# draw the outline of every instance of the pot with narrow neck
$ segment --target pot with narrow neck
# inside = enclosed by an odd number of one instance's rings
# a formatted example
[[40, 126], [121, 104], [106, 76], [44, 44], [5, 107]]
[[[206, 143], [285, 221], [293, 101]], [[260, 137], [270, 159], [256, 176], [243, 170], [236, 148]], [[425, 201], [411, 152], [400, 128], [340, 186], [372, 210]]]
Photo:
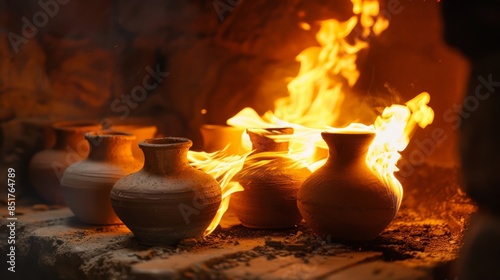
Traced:
[[233, 178], [241, 184], [244, 190], [231, 195], [230, 206], [232, 210], [244, 226], [252, 228], [264, 228], [268, 229], [289, 228], [299, 224], [302, 218], [297, 208], [296, 200], [297, 192], [300, 186], [311, 173], [306, 167], [288, 157], [289, 142], [282, 137], [293, 134], [293, 128], [268, 128], [266, 129], [247, 129], [254, 152], [247, 158], [241, 171]]
[[323, 237], [328, 237], [334, 240], [359, 241], [373, 239], [386, 228], [396, 215], [398, 208], [398, 197], [396, 192], [389, 186], [383, 183], [372, 171], [365, 162], [369, 147], [375, 136], [375, 133], [337, 133], [323, 132], [322, 136], [329, 148], [329, 156], [325, 164], [311, 175], [303, 184], [298, 193], [298, 207], [308, 226]]
[[100, 126], [91, 122], [68, 122], [58, 122], [53, 124], [56, 140], [54, 147], [41, 151], [34, 155], [30, 162], [29, 169], [29, 174], [30, 180], [36, 192], [49, 203], [63, 205], [65, 204], [61, 191], [60, 181], [66, 168], [72, 164], [82, 160], [87, 157], [89, 150], [89, 145], [83, 136], [88, 131], [100, 131]]
[[221, 202], [221, 187], [215, 179], [202, 171], [196, 169], [189, 164], [187, 157], [188, 150], [192, 145], [192, 141], [186, 138], [174, 137], [147, 139], [139, 144], [144, 153], [145, 161], [142, 169], [119, 180], [114, 186], [110, 195], [113, 208], [122, 221], [134, 234], [140, 243], [151, 246], [158, 245], [174, 245], [183, 238], [201, 238], [215, 216]]
[[80, 221], [90, 224], [106, 225], [111, 224], [120, 224], [121, 222], [114, 212], [109, 199], [109, 195], [112, 187], [122, 177], [140, 169], [142, 164], [133, 157], [131, 145], [135, 139], [134, 135], [126, 133], [114, 132], [109, 132], [97, 133], [86, 133], [85, 136], [90, 145], [91, 150], [87, 158], [68, 167], [65, 171], [61, 180], [62, 192], [65, 201], [70, 209]]

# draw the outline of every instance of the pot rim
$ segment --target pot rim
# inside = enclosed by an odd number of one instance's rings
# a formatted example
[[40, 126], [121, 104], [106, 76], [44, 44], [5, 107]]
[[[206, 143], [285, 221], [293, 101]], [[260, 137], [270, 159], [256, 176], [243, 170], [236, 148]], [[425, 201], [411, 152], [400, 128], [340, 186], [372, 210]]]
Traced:
[[345, 139], [369, 141], [373, 140], [376, 136], [376, 132], [364, 131], [355, 131], [333, 132], [323, 131], [325, 132], [321, 132], [321, 134], [322, 138], [326, 141], [328, 139]]
[[264, 136], [281, 135], [293, 135], [295, 131], [293, 127], [287, 126], [272, 126], [274, 127], [258, 128], [247, 128], [246, 130], [247, 134], [248, 132]]
[[227, 125], [209, 124], [203, 124], [202, 126], [201, 124], [200, 130], [211, 131], [223, 130], [234, 131], [242, 131], [242, 132], [246, 129]]
[[110, 138], [116, 139], [135, 140], [136, 136], [135, 135], [128, 132], [120, 131], [102, 130], [104, 131], [93, 131], [87, 132], [85, 133], [85, 137], [86, 139], [93, 138], [107, 138], [112, 139]]
[[365, 136], [370, 137], [376, 135], [376, 132], [372, 131], [335, 131], [337, 132], [331, 131], [324, 131], [320, 133], [323, 135], [350, 135], [355, 136], [353, 135], [361, 136]]
[[178, 137], [168, 136], [170, 137], [153, 138], [149, 138], [144, 140], [139, 143], [140, 148], [159, 148], [172, 149], [187, 148], [191, 147], [193, 143], [190, 139], [182, 137]]

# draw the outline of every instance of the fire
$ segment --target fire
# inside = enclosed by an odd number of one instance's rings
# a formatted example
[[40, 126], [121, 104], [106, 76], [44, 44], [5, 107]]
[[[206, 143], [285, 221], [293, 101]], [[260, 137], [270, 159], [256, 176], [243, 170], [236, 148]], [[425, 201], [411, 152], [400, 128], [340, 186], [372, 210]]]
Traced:
[[238, 182], [232, 182], [231, 180], [242, 168], [248, 154], [242, 155], [227, 155], [224, 149], [223, 150], [212, 153], [189, 151], [188, 154], [188, 159], [192, 166], [204, 171], [216, 179], [222, 187], [222, 199], [221, 204], [217, 212], [215, 217], [209, 226], [205, 231], [204, 236], [208, 235], [216, 228], [227, 209], [229, 204], [230, 195], [235, 192], [244, 190]]
[[400, 105], [393, 105], [385, 109], [379, 117], [375, 120], [374, 127], [376, 134], [375, 138], [370, 147], [366, 159], [366, 163], [371, 169], [374, 174], [378, 176], [381, 181], [396, 191], [398, 201], [394, 201], [395, 209], [399, 209], [403, 194], [403, 190], [400, 182], [395, 177], [393, 173], [399, 171], [396, 165], [401, 156], [399, 152], [403, 151], [410, 141], [410, 137], [413, 133], [417, 125], [424, 128], [433, 121], [434, 115], [433, 110], [426, 105], [430, 100], [430, 96], [427, 92], [423, 92], [411, 100], [406, 103], [406, 106]]
[[[319, 45], [308, 48], [301, 52], [296, 58], [301, 64], [298, 75], [288, 85], [289, 96], [275, 100], [275, 110], [266, 112], [262, 117], [251, 108], [246, 108], [228, 120], [226, 124], [241, 128], [259, 128], [285, 126], [294, 128], [295, 134], [290, 137], [290, 157], [305, 163], [313, 171], [322, 165], [318, 161], [318, 151], [326, 150], [327, 148], [320, 135], [322, 131], [339, 129], [332, 127], [342, 112], [341, 106], [350, 89], [357, 81], [360, 74], [357, 68], [356, 61], [359, 52], [369, 46], [367, 41], [371, 36], [379, 34], [388, 27], [388, 20], [379, 15], [379, 3], [375, 0], [364, 1], [360, 0], [353, 0], [353, 16], [345, 22], [340, 22], [334, 19], [322, 21], [320, 29], [316, 37]], [[374, 130], [361, 124], [351, 124], [348, 129], [352, 130], [361, 129]], [[248, 140], [244, 135], [243, 146], [249, 147]]]
[[[246, 108], [226, 121], [228, 125], [240, 128], [292, 127], [295, 131], [293, 135], [280, 135], [276, 140], [289, 142], [289, 152], [285, 155], [306, 166], [312, 171], [322, 166], [326, 160], [327, 147], [321, 136], [321, 131], [331, 131], [349, 133], [375, 132], [376, 136], [368, 152], [366, 163], [375, 175], [388, 186], [394, 189], [398, 196], [394, 204], [399, 210], [403, 193], [401, 184], [393, 174], [398, 171], [396, 165], [401, 156], [399, 153], [405, 149], [417, 125], [423, 128], [432, 122], [434, 115], [433, 110], [427, 105], [430, 100], [429, 93], [422, 93], [404, 105], [393, 105], [386, 108], [373, 124], [352, 123], [344, 128], [333, 127], [342, 113], [341, 105], [360, 76], [356, 63], [358, 53], [369, 46], [370, 37], [378, 35], [388, 27], [389, 21], [379, 14], [379, 4], [377, 0], [353, 0], [353, 16], [345, 22], [340, 22], [334, 19], [322, 21], [316, 38], [320, 46], [308, 47], [295, 58], [300, 64], [299, 74], [288, 83], [289, 96], [275, 100], [275, 108], [261, 116], [251, 108]], [[207, 235], [217, 225], [228, 204], [231, 193], [242, 190], [241, 186], [231, 181], [232, 177], [242, 169], [243, 163], [249, 154], [227, 156], [222, 153], [209, 154], [190, 152], [192, 164], [210, 173], [220, 180], [224, 195], [224, 202], [219, 211], [218, 216], [207, 231]], [[242, 144], [250, 151], [248, 135], [242, 134]], [[251, 160], [257, 164], [263, 165], [260, 160]], [[311, 26], [302, 24], [307, 31]], [[255, 168], [258, 166], [250, 166], [244, 168]]]

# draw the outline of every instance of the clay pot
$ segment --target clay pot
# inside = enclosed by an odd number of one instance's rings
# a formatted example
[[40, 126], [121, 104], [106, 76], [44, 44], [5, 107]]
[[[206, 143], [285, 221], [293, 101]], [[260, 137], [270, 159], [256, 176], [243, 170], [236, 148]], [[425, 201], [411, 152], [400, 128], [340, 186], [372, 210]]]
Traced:
[[99, 125], [87, 122], [58, 122], [53, 125], [56, 138], [56, 142], [53, 148], [41, 151], [34, 155], [29, 164], [29, 172], [30, 180], [36, 192], [49, 203], [64, 205], [65, 203], [61, 191], [60, 179], [62, 178], [64, 172], [68, 166], [87, 157], [89, 150], [88, 142], [84, 139], [84, 134], [89, 131], [95, 131], [99, 130]]
[[228, 154], [236, 154], [241, 153], [245, 151], [241, 144], [242, 136], [244, 129], [229, 126], [215, 125], [202, 125], [200, 129], [201, 134], [203, 139], [203, 150], [206, 152], [215, 152], [224, 149], [227, 145], [227, 150], [226, 150]]
[[126, 125], [114, 125], [110, 127], [109, 131], [127, 132], [132, 134], [136, 136], [136, 139], [132, 143], [132, 150], [133, 156], [137, 159], [142, 162], [144, 161], [144, 155], [138, 144], [142, 141], [146, 139], [153, 138], [157, 132], [157, 128], [155, 125], [133, 124], [128, 124]]
[[[311, 173], [307, 168], [302, 166], [287, 156], [288, 148], [288, 142], [277, 142], [267, 136], [276, 135], [293, 134], [293, 128], [269, 128], [261, 130], [259, 134], [254, 130], [247, 130], [254, 150], [253, 154], [248, 157], [241, 171], [236, 175], [234, 180], [239, 182], [245, 190], [231, 195], [230, 206], [234, 213], [245, 227], [271, 229], [295, 227], [302, 219], [297, 207], [296, 198], [300, 186]], [[281, 152], [279, 156], [277, 153], [261, 154], [265, 152]]]
[[144, 167], [139, 171], [124, 177], [115, 184], [110, 195], [113, 208], [118, 216], [136, 236], [140, 243], [147, 245], [174, 245], [180, 240], [186, 238], [201, 238], [215, 216], [221, 202], [221, 187], [215, 179], [207, 174], [190, 166], [187, 157], [188, 150], [192, 145], [192, 141], [186, 138], [170, 137], [149, 139], [138, 144], [144, 153], [145, 158]]
[[139, 161], [134, 158], [132, 154], [131, 145], [135, 138], [132, 134], [114, 132], [94, 133], [85, 133], [85, 137], [90, 145], [91, 149], [88, 158], [69, 166], [64, 173], [61, 182], [62, 192], [65, 202], [78, 219], [84, 223], [101, 225], [120, 224], [121, 222], [114, 212], [109, 199], [109, 195], [112, 187], [122, 177], [140, 169], [142, 165]]
[[307, 224], [317, 233], [323, 237], [339, 240], [354, 241], [369, 240], [374, 238], [385, 229], [396, 215], [398, 198], [396, 193], [388, 186], [383, 183], [372, 172], [365, 163], [366, 153], [375, 135], [374, 133], [348, 134], [323, 132], [322, 136], [329, 148], [329, 157], [325, 165], [314, 172], [303, 184], [298, 193], [298, 207]]

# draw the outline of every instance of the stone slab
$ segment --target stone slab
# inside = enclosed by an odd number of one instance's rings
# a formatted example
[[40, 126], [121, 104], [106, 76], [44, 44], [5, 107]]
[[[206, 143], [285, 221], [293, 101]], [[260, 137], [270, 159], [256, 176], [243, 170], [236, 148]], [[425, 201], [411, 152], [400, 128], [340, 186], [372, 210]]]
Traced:
[[369, 260], [379, 260], [383, 255], [379, 252], [352, 252], [354, 253], [344, 254], [341, 256], [316, 256], [307, 260], [307, 263], [301, 260], [272, 272], [262, 275], [262, 278], [267, 279], [320, 279], [330, 274], [335, 273]]
[[324, 279], [331, 280], [358, 279], [363, 280], [363, 279], [378, 280], [428, 280], [432, 279], [428, 272], [405, 266], [400, 264], [378, 261], [374, 262], [370, 262], [357, 265], [345, 270], [337, 272], [334, 274], [324, 278]]
[[[401, 263], [383, 263], [381, 252], [359, 251], [351, 251], [342, 246], [332, 255], [316, 255], [295, 250], [278, 249], [266, 243], [266, 236], [270, 235], [274, 239], [283, 242], [290, 237], [290, 233], [275, 231], [263, 232], [248, 230], [248, 237], [240, 232], [246, 230], [238, 225], [237, 219], [229, 213], [224, 217], [217, 234], [199, 243], [175, 247], [148, 247], [140, 245], [126, 226], [93, 226], [79, 223], [68, 208], [54, 210], [25, 212], [19, 219], [16, 244], [19, 275], [24, 279], [38, 278], [89, 279], [163, 279], [167, 278], [212, 279], [226, 278], [231, 279], [323, 279], [328, 277], [332, 279], [371, 279], [425, 279], [430, 273], [424, 269]], [[235, 232], [234, 236], [220, 233], [224, 231]], [[6, 246], [0, 246], [2, 256]]]
[[[16, 210], [16, 215], [12, 217], [16, 217], [19, 224], [23, 224], [28, 225], [52, 221], [53, 222], [60, 219], [64, 219], [72, 217], [73, 213], [67, 208], [62, 208], [54, 210], [42, 211], [35, 211], [28, 207], [17, 207]], [[1, 219], [3, 224], [8, 216], [7, 206], [0, 209], [0, 215], [5, 219]]]
[[301, 260], [293, 256], [278, 257], [274, 259], [269, 259], [264, 256], [253, 259], [246, 265], [240, 265], [228, 270], [222, 273], [230, 279], [247, 279], [261, 275], [267, 274], [280, 269], [301, 261]]
[[247, 240], [245, 241], [240, 241], [240, 245], [230, 246], [225, 246], [221, 248], [216, 248], [205, 250], [198, 250], [168, 257], [164, 259], [160, 259], [136, 264], [131, 267], [131, 274], [139, 279], [160, 279], [180, 277], [189, 269], [217, 259], [225, 258], [242, 251], [250, 250], [256, 246], [262, 245], [264, 243], [254, 240]]

